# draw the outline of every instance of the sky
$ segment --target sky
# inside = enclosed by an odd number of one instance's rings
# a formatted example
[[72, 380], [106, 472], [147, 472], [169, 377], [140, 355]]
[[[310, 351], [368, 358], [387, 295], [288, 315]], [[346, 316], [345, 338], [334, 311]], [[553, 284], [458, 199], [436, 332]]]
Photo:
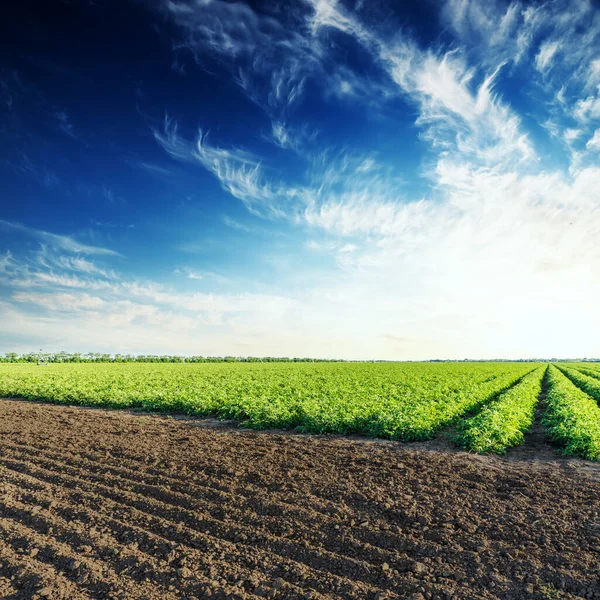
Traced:
[[211, 0], [26, 0], [4, 9], [0, 37], [0, 352], [61, 351], [199, 355], [278, 356], [396, 360], [600, 356], [600, 4], [587, 0], [528, 2], [496, 0], [346, 0], [295, 0], [288, 3]]

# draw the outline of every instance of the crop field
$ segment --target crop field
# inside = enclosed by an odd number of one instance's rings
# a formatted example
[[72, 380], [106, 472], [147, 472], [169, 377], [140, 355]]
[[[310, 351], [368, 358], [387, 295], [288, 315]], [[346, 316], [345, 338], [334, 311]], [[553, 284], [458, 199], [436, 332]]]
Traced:
[[[599, 598], [600, 504], [600, 411], [600, 367], [594, 364], [498, 363], [413, 363], [121, 364], [0, 365], [0, 452], [0, 597], [16, 600], [119, 599], [199, 599], [240, 600], [261, 598], [370, 600], [459, 598], [490, 599]], [[239, 423], [183, 418], [174, 413], [235, 419]], [[285, 430], [360, 435], [289, 435]], [[151, 410], [91, 410], [85, 407]], [[458, 447], [488, 456], [456, 451]]]
[[502, 453], [520, 444], [533, 423], [539, 404], [543, 380], [547, 383], [547, 400], [542, 420], [550, 436], [569, 453], [591, 459], [600, 457], [600, 366], [591, 363], [549, 365], [542, 363], [279, 363], [147, 364], [125, 363], [121, 364], [54, 364], [48, 365], [0, 364], [0, 396], [110, 408], [134, 408], [237, 420], [243, 427], [258, 429], [291, 429], [308, 433], [358, 434], [402, 441], [426, 440], [436, 436], [442, 429], [455, 428], [453, 442], [468, 450], [485, 453]]

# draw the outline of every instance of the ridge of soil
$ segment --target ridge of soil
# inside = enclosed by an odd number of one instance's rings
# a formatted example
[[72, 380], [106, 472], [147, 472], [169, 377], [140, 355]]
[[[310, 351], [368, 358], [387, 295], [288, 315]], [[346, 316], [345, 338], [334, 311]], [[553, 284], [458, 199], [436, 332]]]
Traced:
[[595, 464], [564, 458], [547, 441], [538, 418], [522, 449], [503, 457], [487, 457], [417, 445], [333, 436], [314, 436], [246, 431], [200, 419], [186, 419], [0, 399], [0, 597], [10, 599], [185, 599], [310, 598], [387, 599], [600, 598], [600, 472]]

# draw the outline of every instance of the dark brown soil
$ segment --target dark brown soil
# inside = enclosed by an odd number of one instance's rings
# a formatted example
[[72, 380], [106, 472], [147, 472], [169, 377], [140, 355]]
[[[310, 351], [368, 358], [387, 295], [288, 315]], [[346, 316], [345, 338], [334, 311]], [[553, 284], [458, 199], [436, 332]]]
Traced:
[[199, 421], [0, 400], [0, 598], [101, 599], [285, 598], [428, 599], [540, 598], [600, 598], [600, 484], [590, 463], [560, 459], [556, 451], [490, 458], [394, 443], [241, 431], [226, 427], [203, 426]]

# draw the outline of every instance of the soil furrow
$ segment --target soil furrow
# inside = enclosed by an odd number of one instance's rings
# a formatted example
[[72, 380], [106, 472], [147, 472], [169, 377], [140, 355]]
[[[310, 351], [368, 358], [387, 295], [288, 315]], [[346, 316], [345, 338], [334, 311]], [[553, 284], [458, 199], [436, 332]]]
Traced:
[[[159, 531], [163, 538], [199, 551], [205, 556], [206, 552], [213, 550], [215, 555], [222, 554], [225, 549], [232, 560], [239, 559], [238, 546], [252, 547], [253, 560], [249, 564], [249, 569], [259, 569], [267, 565], [269, 569], [279, 571], [273, 576], [285, 580], [291, 575], [298, 585], [309, 586], [327, 595], [332, 589], [343, 588], [347, 590], [347, 594], [351, 594], [357, 586], [350, 578], [336, 571], [327, 572], [324, 567], [314, 569], [304, 560], [299, 560], [299, 554], [304, 559], [307, 553], [303, 545], [295, 554], [293, 546], [288, 549], [290, 555], [274, 552], [267, 543], [267, 549], [262, 549], [253, 535], [243, 543], [235, 537], [229, 540], [214, 534], [210, 522], [205, 522], [203, 528], [190, 527], [189, 521], [164, 517], [159, 506], [155, 503], [156, 510], [148, 509], [143, 502], [133, 503], [122, 502], [118, 494], [102, 494], [96, 490], [91, 492], [82, 488], [73, 477], [65, 479], [23, 463], [12, 468], [2, 459], [4, 466], [17, 474], [35, 478], [73, 491], [73, 503], [80, 503], [85, 495], [98, 505], [100, 500], [104, 509], [109, 509], [112, 517], [118, 513], [121, 523], [137, 523], [142, 530], [151, 527], [155, 531]], [[381, 587], [362, 581], [362, 594], [367, 590], [382, 591]], [[361, 598], [360, 588], [355, 595], [347, 596]], [[284, 570], [278, 569], [278, 565], [284, 565]], [[99, 504], [95, 510], [102, 510]]]
[[31, 544], [31, 539], [24, 535], [18, 524], [11, 523], [9, 519], [2, 518], [0, 522], [0, 575], [10, 579], [12, 585], [17, 590], [15, 598], [24, 599], [39, 599], [43, 598], [84, 600], [93, 597], [89, 595], [88, 591], [62, 574], [52, 563], [42, 559], [40, 547], [35, 544]]
[[[100, 451], [93, 453], [84, 451], [78, 452], [71, 449], [59, 454], [64, 461], [66, 453], [86, 461], [98, 469], [107, 468], [126, 478], [130, 477], [135, 480], [141, 475], [153, 478], [157, 485], [167, 485], [176, 491], [187, 490], [209, 491], [214, 494], [232, 494], [238, 503], [240, 497], [252, 502], [262, 502], [261, 497], [265, 496], [265, 487], [253, 484], [247, 480], [252, 477], [252, 473], [232, 473], [225, 469], [221, 470], [212, 466], [208, 469], [210, 473], [206, 474], [202, 471], [186, 472], [185, 476], [179, 476], [149, 464], [148, 459], [144, 460], [120, 452], [114, 456]], [[312, 515], [319, 513], [324, 520], [332, 519], [332, 512], [336, 515], [339, 511], [338, 503], [328, 498], [322, 498], [315, 493], [293, 495], [293, 486], [279, 484], [279, 488], [284, 490], [288, 495], [293, 496], [293, 500], [278, 497], [277, 502], [263, 503], [267, 512], [271, 507], [284, 505], [292, 510], [307, 511]], [[52, 447], [46, 445], [26, 443], [19, 441], [13, 441], [13, 446], [46, 454], [53, 455]], [[118, 464], [99, 465], [99, 459], [118, 461]], [[286, 474], [293, 480], [296, 473], [290, 472]], [[54, 448], [54, 452], [62, 450]], [[124, 466], [127, 462], [132, 466]], [[8, 443], [5, 447], [12, 447]]]
[[9, 583], [0, 584], [0, 591], [3, 584], [7, 590], [12, 588], [12, 592], [1, 598], [8, 600], [26, 600], [48, 598], [59, 600], [88, 600], [91, 596], [63, 576], [52, 567], [22, 553], [18, 552], [11, 546], [0, 539], [0, 580], [8, 581]]
[[[221, 547], [216, 547], [212, 553], [206, 549], [202, 552], [163, 538], [153, 533], [95, 511], [94, 502], [90, 503], [80, 491], [74, 498], [64, 497], [58, 502], [51, 494], [44, 497], [25, 497], [30, 486], [37, 490], [37, 486], [32, 486], [28, 476], [19, 472], [20, 483], [9, 484], [22, 499], [31, 500], [30, 505], [37, 505], [36, 515], [48, 521], [41, 526], [47, 529], [52, 525], [54, 537], [61, 542], [64, 537], [71, 547], [91, 548], [119, 574], [127, 572], [128, 577], [143, 580], [150, 578], [159, 582], [161, 586], [178, 583], [181, 592], [198, 593], [198, 580], [193, 584], [182, 580], [180, 572], [192, 564], [195, 571], [209, 572], [220, 557]], [[258, 570], [221, 568], [221, 576], [229, 585], [240, 588], [244, 583], [250, 590], [256, 588], [264, 578]], [[12, 502], [22, 509], [9, 511], [9, 517], [31, 523], [31, 507]], [[303, 598], [305, 593], [294, 584], [280, 577], [283, 581], [281, 588], [287, 590], [289, 598]], [[72, 533], [71, 523], [85, 523], [85, 531]], [[91, 508], [91, 510], [72, 510], [70, 505]], [[40, 505], [46, 503], [49, 510], [42, 509]], [[211, 582], [205, 578], [203, 589]], [[138, 554], [144, 555], [144, 560], [139, 560]], [[0, 504], [0, 515], [4, 508]], [[59, 516], [64, 512], [64, 518]], [[39, 524], [35, 530], [40, 530]]]
[[[305, 506], [288, 501], [284, 502], [277, 496], [277, 501], [263, 501], [260, 496], [265, 496], [264, 490], [232, 478], [228, 480], [222, 477], [217, 480], [206, 477], [205, 483], [198, 482], [196, 477], [192, 476], [188, 480], [167, 476], [159, 471], [151, 472], [137, 465], [135, 469], [125, 467], [120, 464], [107, 464], [105, 456], [89, 454], [63, 453], [50, 450], [46, 447], [17, 443], [10, 444], [6, 443], [5, 448], [28, 452], [41, 452], [45, 457], [57, 460], [69, 466], [85, 465], [86, 471], [101, 475], [110, 474], [132, 482], [136, 484], [140, 483], [153, 486], [165, 487], [169, 490], [191, 497], [199, 497], [204, 501], [213, 501], [220, 504], [224, 501], [232, 501], [239, 505], [242, 498], [245, 502], [244, 509], [253, 511], [259, 518], [275, 513], [284, 514], [288, 517], [320, 518], [322, 524], [339, 522], [339, 517], [315, 511], [312, 504]], [[332, 506], [328, 509], [338, 515], [340, 509]], [[304, 496], [297, 499], [304, 500]]]
[[[237, 522], [242, 522], [268, 534], [280, 537], [297, 537], [301, 535], [317, 548], [338, 553], [340, 546], [340, 534], [344, 534], [344, 546], [345, 554], [353, 557], [368, 557], [369, 562], [375, 565], [393, 562], [397, 557], [396, 545], [403, 547], [406, 543], [405, 536], [387, 535], [383, 545], [379, 546], [381, 534], [375, 535], [363, 523], [367, 523], [378, 530], [387, 526], [382, 517], [386, 511], [385, 507], [381, 508], [381, 515], [371, 521], [351, 519], [355, 511], [349, 515], [341, 511], [336, 518], [323, 519], [321, 515], [312, 513], [305, 509], [294, 511], [283, 508], [274, 501], [279, 497], [273, 494], [274, 500], [264, 506], [259, 502], [251, 504], [247, 501], [240, 501], [233, 492], [226, 493], [221, 490], [216, 491], [209, 501], [205, 495], [213, 491], [209, 488], [201, 488], [203, 494], [200, 498], [192, 494], [195, 486], [189, 486], [189, 492], [181, 489], [166, 488], [171, 492], [176, 492], [175, 505], [182, 506], [180, 501], [183, 496], [187, 501], [183, 506], [192, 510], [198, 502], [208, 506], [213, 516], [224, 511]], [[131, 471], [116, 468], [112, 465], [99, 466], [86, 459], [82, 463], [87, 473], [93, 472], [99, 476], [111, 474], [117, 478], [135, 484], [140, 483]], [[53, 459], [53, 464], [62, 463], [77, 469], [77, 462], [57, 453], [47, 452], [44, 457]], [[151, 487], [150, 493], [160, 485], [160, 478], [145, 478], [140, 482]], [[288, 522], [294, 522], [294, 530], [289, 530]]]
[[[17, 550], [21, 549], [38, 560], [52, 566], [62, 573], [64, 577], [88, 590], [93, 594], [105, 597], [122, 596], [129, 597], [136, 593], [149, 598], [154, 597], [177, 598], [161, 587], [149, 586], [145, 579], [151, 571], [151, 565], [137, 569], [136, 580], [124, 573], [128, 564], [122, 563], [123, 570], [119, 573], [115, 572], [104, 558], [102, 545], [90, 551], [86, 550], [93, 547], [83, 543], [83, 538], [76, 536], [62, 536], [56, 532], [54, 527], [45, 515], [29, 511], [20, 503], [12, 503], [12, 507], [6, 504], [0, 505], [0, 529], [4, 541], [9, 543]], [[128, 566], [133, 569], [134, 564]]]
[[[209, 512], [208, 507], [199, 502], [156, 487], [126, 482], [118, 479], [111, 487], [101, 482], [105, 479], [87, 474], [82, 477], [77, 469], [38, 458], [35, 463], [37, 467], [44, 464], [47, 470], [55, 474], [59, 472], [65, 477], [90, 485], [97, 486], [105, 493], [118, 494], [129, 499], [138, 508], [145, 503], [145, 510], [159, 509], [171, 520], [177, 522], [184, 521], [189, 527], [193, 526], [197, 531], [212, 530], [217, 537], [237, 542], [245, 536], [251, 536], [256, 540], [254, 544], [276, 552], [287, 554], [293, 546], [293, 542], [275, 537], [267, 531], [254, 532], [254, 528], [245, 524], [236, 523], [225, 509]], [[342, 555], [325, 550], [322, 545], [314, 547], [305, 539], [305, 559], [307, 566], [313, 566], [315, 561], [312, 553], [320, 553], [318, 564], [327, 563], [320, 568], [332, 569], [346, 576], [357, 577], [364, 581], [371, 582], [381, 574], [381, 566], [367, 563], [366, 561], [357, 562], [353, 557]], [[26, 465], [29, 461], [24, 458], [15, 459]], [[2, 461], [7, 465], [7, 458], [3, 456]], [[407, 562], [404, 570], [409, 569]], [[378, 573], [374, 578], [373, 573]]]
[[[23, 443], [19, 441], [13, 441], [11, 445], [7, 443], [5, 447], [21, 448], [26, 451], [40, 452], [49, 456], [59, 456], [63, 461], [82, 462], [91, 465], [93, 469], [109, 469], [125, 478], [131, 478], [136, 482], [141, 475], [158, 485], [167, 485], [177, 491], [185, 490], [202, 492], [207, 491], [217, 495], [221, 498], [225, 495], [235, 496], [239, 502], [240, 497], [253, 502], [265, 495], [265, 489], [259, 485], [255, 485], [247, 481], [247, 477], [243, 478], [241, 473], [236, 474], [217, 472], [206, 475], [201, 472], [187, 472], [185, 476], [177, 476], [151, 466], [146, 462], [123, 456], [103, 456], [100, 451], [95, 454], [88, 452], [60, 451], [49, 446]], [[316, 495], [308, 498], [304, 495], [298, 495], [293, 502], [282, 497], [281, 501], [292, 509], [308, 511], [312, 514], [319, 512], [324, 519], [332, 519], [331, 512], [337, 513], [339, 509], [330, 499], [325, 499], [323, 506], [315, 508]], [[264, 502], [267, 512], [276, 502]], [[100, 460], [112, 460], [116, 462], [99, 464]], [[291, 493], [292, 489], [284, 487], [285, 491]], [[133, 463], [129, 468], [125, 463]]]
[[[29, 493], [21, 482], [20, 486], [10, 484], [13, 488], [6, 493], [4, 502], [0, 504], [0, 516], [19, 523], [23, 523], [42, 536], [51, 532], [54, 540], [70, 547], [74, 556], [81, 553], [82, 549], [93, 548], [96, 555], [118, 575], [120, 579], [131, 580], [132, 585], [150, 578], [160, 586], [172, 584], [177, 578], [176, 569], [171, 568], [164, 560], [162, 565], [151, 553], [140, 558], [137, 552], [137, 545], [133, 548], [130, 543], [122, 544], [115, 536], [107, 534], [107, 527], [97, 530], [92, 524], [93, 520], [87, 512], [68, 510], [67, 519], [59, 515], [59, 504], [51, 494]], [[164, 589], [165, 598], [169, 595]]]

